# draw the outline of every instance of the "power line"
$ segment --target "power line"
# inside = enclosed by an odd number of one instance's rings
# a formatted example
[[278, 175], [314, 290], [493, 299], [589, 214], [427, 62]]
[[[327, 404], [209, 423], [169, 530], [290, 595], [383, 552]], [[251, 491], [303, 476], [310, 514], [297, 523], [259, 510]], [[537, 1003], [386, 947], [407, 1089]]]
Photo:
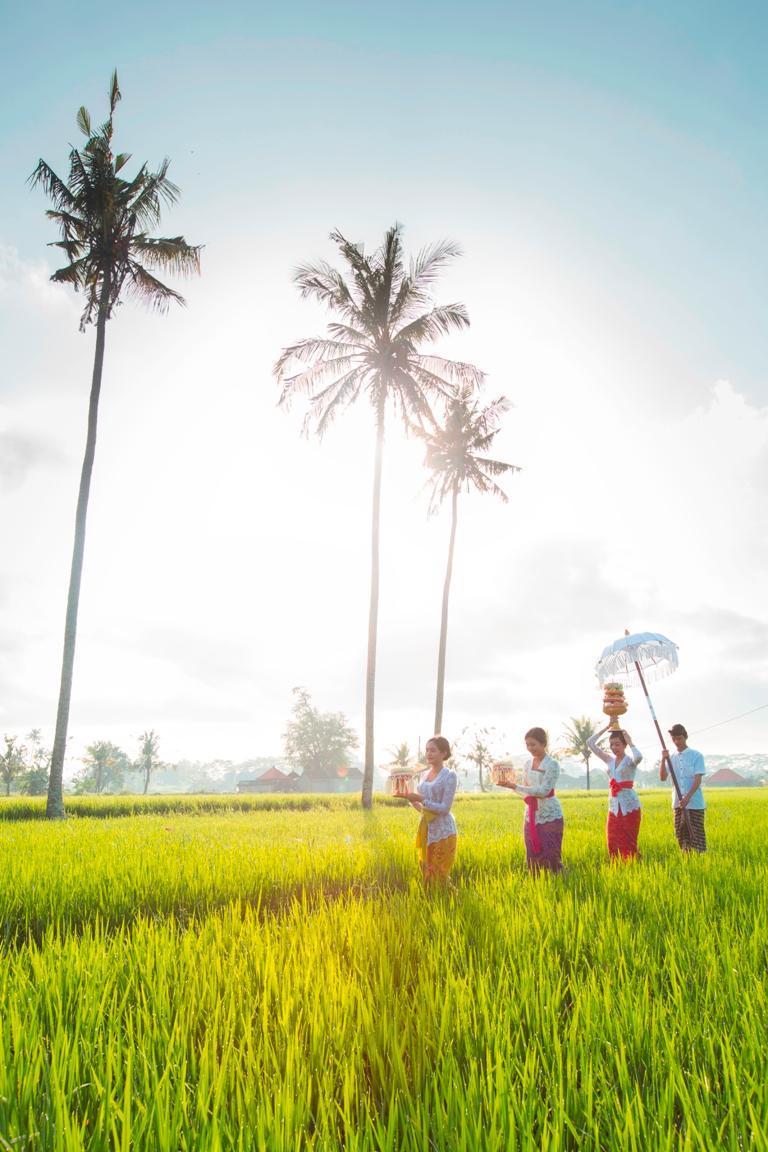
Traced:
[[713, 729], [750, 715], [763, 709], [768, 708], [768, 702], [746, 712], [701, 729], [695, 730], [692, 734], [694, 735], [709, 731]]

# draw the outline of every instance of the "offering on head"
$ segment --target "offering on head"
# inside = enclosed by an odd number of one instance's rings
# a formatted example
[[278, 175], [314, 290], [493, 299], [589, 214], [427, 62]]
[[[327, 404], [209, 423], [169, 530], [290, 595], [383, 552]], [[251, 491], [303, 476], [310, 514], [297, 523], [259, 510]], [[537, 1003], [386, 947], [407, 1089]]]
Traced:
[[617, 682], [609, 682], [604, 685], [603, 692], [603, 711], [611, 720], [611, 730], [617, 730], [621, 728], [618, 718], [627, 712], [628, 706], [625, 698], [623, 686]]

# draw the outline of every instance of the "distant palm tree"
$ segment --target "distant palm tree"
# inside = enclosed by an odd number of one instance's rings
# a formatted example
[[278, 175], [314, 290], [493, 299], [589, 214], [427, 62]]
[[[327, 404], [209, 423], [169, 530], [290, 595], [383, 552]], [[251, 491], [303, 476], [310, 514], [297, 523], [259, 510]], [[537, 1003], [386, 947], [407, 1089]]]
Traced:
[[40, 184], [55, 206], [46, 215], [58, 225], [62, 239], [51, 246], [62, 249], [69, 262], [51, 276], [52, 281], [71, 285], [86, 298], [79, 328], [96, 323], [96, 341], [85, 451], [81, 475], [66, 617], [61, 679], [47, 803], [47, 816], [58, 819], [64, 815], [62, 781], [72, 684], [87, 510], [96, 443], [98, 409], [104, 356], [106, 325], [124, 290], [162, 313], [172, 301], [183, 305], [182, 297], [157, 279], [151, 272], [162, 268], [182, 275], [199, 271], [200, 248], [188, 245], [183, 237], [151, 238], [146, 230], [159, 224], [162, 204], [174, 204], [180, 191], [167, 177], [169, 162], [166, 158], [154, 174], [144, 164], [130, 181], [118, 175], [131, 158], [129, 153], [112, 153], [113, 115], [121, 96], [115, 71], [110, 84], [110, 116], [103, 126], [94, 130], [87, 109], [80, 107], [76, 123], [88, 140], [81, 151], [71, 148], [69, 180], [65, 184], [42, 158], [29, 180], [33, 186]]
[[394, 748], [387, 749], [392, 757], [391, 764], [401, 768], [405, 768], [409, 766], [411, 759], [411, 753], [407, 742], [403, 742]]
[[389, 401], [403, 419], [431, 420], [430, 399], [452, 394], [457, 387], [478, 387], [483, 374], [473, 366], [422, 353], [418, 348], [470, 324], [463, 304], [434, 305], [431, 290], [438, 273], [460, 252], [456, 245], [444, 241], [422, 251], [406, 270], [399, 224], [387, 231], [383, 244], [371, 257], [337, 231], [330, 234], [346, 265], [344, 275], [326, 263], [299, 268], [294, 277], [303, 298], [316, 298], [340, 318], [327, 326], [328, 336], [304, 339], [284, 349], [274, 369], [282, 389], [279, 403], [286, 404], [298, 393], [310, 397], [306, 426], [314, 425], [321, 437], [338, 413], [365, 394], [374, 409], [376, 433], [372, 507], [372, 553], [365, 710], [365, 753], [362, 807], [371, 808], [374, 770], [374, 707], [379, 587], [379, 547], [381, 482], [386, 409]]
[[484, 407], [467, 389], [447, 401], [444, 426], [423, 426], [414, 430], [426, 445], [426, 464], [433, 473], [430, 511], [434, 511], [447, 496], [451, 497], [451, 525], [448, 554], [443, 593], [439, 644], [434, 732], [439, 734], [442, 730], [449, 602], [457, 523], [458, 497], [463, 488], [492, 493], [507, 503], [507, 495], [496, 483], [494, 478], [509, 472], [518, 472], [519, 467], [486, 457], [499, 428], [501, 416], [510, 406], [505, 397], [500, 397]]
[[566, 725], [563, 732], [566, 742], [561, 750], [564, 755], [580, 757], [585, 762], [587, 783], [587, 790], [590, 790], [590, 770], [589, 761], [592, 754], [587, 741], [598, 732], [600, 727], [600, 721], [593, 721], [587, 716], [581, 717], [571, 717], [570, 724]]

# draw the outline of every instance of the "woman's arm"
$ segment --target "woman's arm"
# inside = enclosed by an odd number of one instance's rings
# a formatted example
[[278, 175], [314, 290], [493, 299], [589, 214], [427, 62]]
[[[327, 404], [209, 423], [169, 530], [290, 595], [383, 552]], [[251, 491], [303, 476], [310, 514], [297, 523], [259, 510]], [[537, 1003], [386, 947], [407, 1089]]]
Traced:
[[607, 731], [609, 726], [607, 726], [587, 739], [587, 745], [594, 754], [606, 764], [611, 764], [613, 760], [613, 756], [607, 753], [600, 748], [597, 743], [599, 737]]
[[422, 797], [421, 802], [424, 809], [439, 815], [447, 814], [450, 811], [457, 787], [457, 777], [456, 773], [449, 770], [448, 778], [443, 787], [443, 801], [430, 800]]

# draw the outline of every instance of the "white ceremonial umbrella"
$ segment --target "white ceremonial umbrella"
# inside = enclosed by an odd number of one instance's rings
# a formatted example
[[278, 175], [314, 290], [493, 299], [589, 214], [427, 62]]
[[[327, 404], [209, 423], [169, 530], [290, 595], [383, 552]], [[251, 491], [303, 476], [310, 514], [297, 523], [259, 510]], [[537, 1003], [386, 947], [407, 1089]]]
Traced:
[[[596, 673], [601, 687], [607, 682], [614, 681], [641, 685], [664, 752], [668, 759], [668, 767], [679, 801], [683, 798], [647, 686], [646, 680], [657, 680], [672, 674], [678, 667], [677, 644], [661, 634], [645, 632], [631, 634], [626, 630], [624, 635], [605, 648], [596, 665]], [[687, 810], [683, 810], [687, 823]]]

